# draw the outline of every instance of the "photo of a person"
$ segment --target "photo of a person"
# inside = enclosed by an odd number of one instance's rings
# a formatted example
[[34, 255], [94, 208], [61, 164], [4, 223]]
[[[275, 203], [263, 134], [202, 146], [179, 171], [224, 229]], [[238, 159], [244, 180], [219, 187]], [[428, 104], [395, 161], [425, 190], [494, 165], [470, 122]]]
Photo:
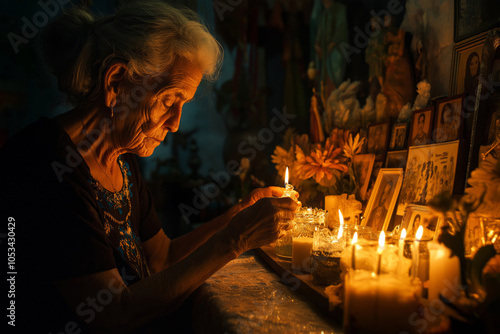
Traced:
[[436, 142], [444, 142], [459, 139], [460, 118], [461, 98], [443, 104], [439, 108], [439, 115], [438, 119], [439, 123], [437, 124], [435, 132], [436, 136], [435, 138]]
[[432, 212], [429, 208], [425, 206], [415, 205], [410, 205], [408, 215], [405, 214], [405, 219], [407, 219], [406, 217], [410, 217], [409, 222], [406, 226], [407, 230], [407, 237], [411, 238], [415, 238], [416, 232], [421, 225], [423, 228], [423, 233], [420, 240], [433, 240], [436, 236], [436, 232], [438, 229], [439, 217]]
[[373, 153], [377, 155], [383, 154], [386, 149], [387, 136], [387, 132], [388, 124], [380, 124], [372, 126], [369, 130], [368, 153]]
[[382, 168], [379, 172], [377, 179], [373, 188], [364, 214], [365, 218], [362, 224], [365, 226], [370, 226], [373, 230], [375, 232], [383, 230], [387, 230], [392, 217], [403, 179], [403, 169], [399, 168]]
[[415, 131], [412, 140], [412, 145], [423, 145], [428, 143], [428, 133], [425, 131], [426, 117], [425, 113], [420, 113], [417, 120], [417, 124], [412, 127], [417, 130]]
[[384, 186], [381, 193], [378, 197], [378, 202], [376, 199], [377, 206], [371, 213], [368, 219], [366, 226], [371, 226], [374, 231], [381, 231], [388, 212], [387, 203], [392, 191], [393, 187], [393, 181], [389, 180]]
[[404, 124], [395, 124], [393, 127], [391, 139], [390, 146], [389, 145], [390, 150], [399, 150], [404, 149], [405, 145], [406, 135], [407, 123], [402, 123]]
[[465, 71], [464, 86], [464, 93], [469, 94], [474, 94], [478, 84], [479, 78], [479, 69], [480, 61], [479, 56], [477, 52], [472, 52], [468, 57], [466, 63]]

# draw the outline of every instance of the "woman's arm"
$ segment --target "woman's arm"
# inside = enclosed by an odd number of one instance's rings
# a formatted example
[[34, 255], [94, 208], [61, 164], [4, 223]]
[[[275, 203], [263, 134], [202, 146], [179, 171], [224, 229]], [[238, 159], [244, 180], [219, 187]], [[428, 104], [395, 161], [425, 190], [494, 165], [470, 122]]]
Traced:
[[260, 199], [266, 197], [281, 197], [285, 188], [279, 187], [269, 187], [256, 189], [244, 200], [230, 208], [227, 212], [202, 225], [193, 231], [173, 240], [169, 239], [161, 229], [153, 238], [144, 242], [143, 246], [149, 266], [153, 273], [158, 272], [178, 262], [187, 256], [210, 238], [214, 234], [224, 228], [229, 221], [239, 212], [255, 203]]
[[161, 271], [128, 287], [124, 283], [116, 269], [106, 271], [86, 276], [54, 282], [70, 306], [83, 320], [96, 329], [114, 332], [125, 332], [140, 327], [155, 318], [174, 310], [191, 293], [209, 277], [228, 262], [247, 250], [267, 244], [276, 240], [279, 234], [279, 221], [287, 221], [293, 218], [293, 214], [298, 205], [290, 198], [263, 198], [251, 207], [242, 210], [222, 229], [214, 234], [205, 242], [183, 259]]

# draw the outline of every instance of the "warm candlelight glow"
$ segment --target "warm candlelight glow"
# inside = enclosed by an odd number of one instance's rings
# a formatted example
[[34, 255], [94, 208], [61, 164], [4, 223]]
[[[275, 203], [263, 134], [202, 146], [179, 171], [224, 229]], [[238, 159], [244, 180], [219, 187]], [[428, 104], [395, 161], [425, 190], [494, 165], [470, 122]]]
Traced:
[[344, 219], [342, 214], [339, 208], [338, 212], [339, 210], [339, 217], [340, 225], [342, 226], [344, 223]]
[[378, 250], [377, 248], [378, 258], [376, 270], [377, 275], [380, 275], [381, 270], [382, 258], [382, 254], [384, 249], [385, 241], [385, 235], [384, 231], [381, 231], [378, 243], [379, 245]]
[[407, 229], [403, 228], [401, 233], [400, 236], [398, 248], [398, 249], [399, 269], [402, 274], [403, 271], [403, 257], [404, 245], [404, 241], [406, 237], [406, 230]]
[[358, 237], [357, 232], [355, 232], [352, 241], [352, 247], [351, 262], [351, 266], [354, 271], [355, 269], [355, 257], [356, 245]]
[[379, 246], [377, 251], [380, 255], [381, 254], [384, 248], [385, 242], [385, 235], [384, 231], [381, 231], [378, 242]]
[[337, 239], [340, 239], [342, 237], [343, 233], [343, 225], [341, 222], [339, 229], [337, 237]]
[[285, 188], [288, 183], [289, 179], [289, 175], [288, 166], [286, 167], [285, 178]]
[[424, 226], [420, 225], [416, 233], [416, 238], [419, 242], [420, 241], [423, 235], [423, 227]]

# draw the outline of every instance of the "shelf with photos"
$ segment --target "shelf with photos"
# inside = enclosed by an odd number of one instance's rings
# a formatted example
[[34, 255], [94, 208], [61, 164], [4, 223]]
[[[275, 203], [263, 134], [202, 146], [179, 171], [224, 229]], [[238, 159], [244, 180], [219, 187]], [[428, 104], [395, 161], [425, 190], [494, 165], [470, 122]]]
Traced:
[[[329, 297], [331, 308], [348, 310], [346, 297], [350, 293], [346, 285], [349, 272], [354, 283], [358, 280], [369, 286], [380, 283], [371, 282], [369, 277], [355, 277], [358, 270], [375, 273], [374, 277], [383, 276], [390, 281], [387, 285], [393, 296], [407, 296], [406, 317], [411, 317], [417, 305], [432, 313], [431, 304], [442, 307], [433, 326], [448, 328], [456, 321], [474, 326], [488, 326], [491, 314], [487, 311], [498, 306], [500, 298], [490, 286], [500, 279], [499, 241], [500, 227], [499, 213], [500, 165], [497, 158], [500, 153], [500, 125], [492, 129], [492, 139], [477, 153], [483, 157], [477, 167], [470, 173], [469, 159], [473, 134], [464, 116], [467, 95], [463, 94], [437, 99], [430, 103], [430, 85], [424, 81], [418, 84], [418, 95], [413, 104], [409, 103], [401, 108], [398, 118], [376, 119], [377, 109], [366, 115], [362, 111], [338, 117], [334, 102], [330, 101], [332, 109], [321, 107], [319, 101], [326, 103], [327, 98], [314, 94], [311, 105], [311, 130], [309, 135], [288, 130], [281, 145], [276, 147], [272, 158], [277, 170], [279, 179], [283, 180], [288, 166], [290, 182], [299, 194], [299, 198], [306, 208], [318, 207], [325, 212], [325, 225], [312, 233], [290, 238], [289, 251], [308, 255], [299, 260], [290, 255], [291, 266], [310, 261], [310, 279], [315, 285], [315, 272], [320, 268], [329, 275], [337, 275], [343, 278], [326, 282], [324, 293]], [[353, 96], [356, 84], [349, 81], [339, 86], [337, 96]], [[330, 236], [330, 246], [344, 245], [340, 250], [318, 250], [322, 233]], [[366, 264], [355, 265], [357, 248], [365, 250]], [[353, 243], [355, 229], [363, 229], [364, 235]], [[376, 240], [384, 235], [385, 246], [376, 246]], [[350, 230], [344, 236], [336, 235], [340, 229]], [[359, 311], [351, 310], [349, 316], [360, 317]], [[407, 287], [402, 292], [394, 288], [402, 284]], [[343, 213], [346, 218], [342, 225], [340, 217]], [[347, 129], [340, 125], [351, 125]]]

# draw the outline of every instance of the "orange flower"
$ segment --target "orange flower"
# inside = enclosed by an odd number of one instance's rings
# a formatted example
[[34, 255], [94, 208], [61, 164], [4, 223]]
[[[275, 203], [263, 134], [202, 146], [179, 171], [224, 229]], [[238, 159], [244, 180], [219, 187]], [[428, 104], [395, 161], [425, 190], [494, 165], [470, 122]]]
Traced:
[[340, 156], [342, 151], [340, 147], [335, 148], [329, 137], [323, 150], [319, 144], [314, 148], [309, 156], [305, 156], [300, 148], [296, 148], [297, 167], [295, 171], [305, 179], [313, 177], [318, 184], [329, 186], [335, 179], [333, 178], [334, 174], [338, 175], [341, 172], [347, 172], [348, 168], [345, 164], [341, 163]]
[[279, 175], [284, 178], [286, 167], [289, 166], [289, 169], [293, 166], [294, 162], [294, 155], [295, 155], [293, 146], [287, 151], [283, 148], [277, 145], [274, 151], [274, 155], [271, 156], [272, 160], [273, 164], [274, 163]]

